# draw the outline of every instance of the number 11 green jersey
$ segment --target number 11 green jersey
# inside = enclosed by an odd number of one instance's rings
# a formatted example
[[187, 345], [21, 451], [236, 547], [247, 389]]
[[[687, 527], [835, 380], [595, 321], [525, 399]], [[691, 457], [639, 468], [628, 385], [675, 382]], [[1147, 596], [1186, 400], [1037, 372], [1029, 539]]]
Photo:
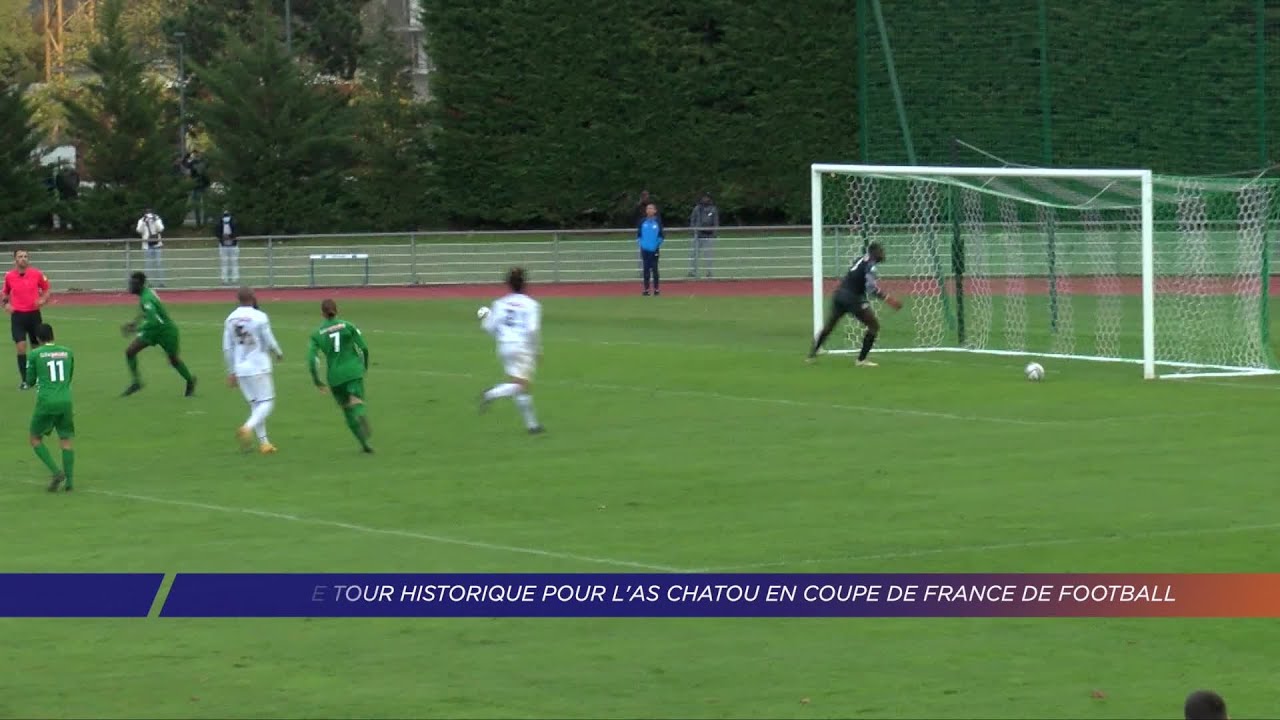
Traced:
[[72, 381], [74, 369], [74, 357], [69, 348], [51, 342], [33, 349], [28, 359], [26, 383], [35, 387], [37, 392], [36, 407], [37, 412], [50, 411], [65, 411], [72, 406]]
[[353, 323], [336, 318], [327, 321], [312, 335], [308, 357], [313, 380], [317, 385], [321, 384], [317, 367], [319, 356], [324, 355], [327, 371], [327, 384], [332, 387], [363, 378], [368, 360], [368, 348], [361, 332]]

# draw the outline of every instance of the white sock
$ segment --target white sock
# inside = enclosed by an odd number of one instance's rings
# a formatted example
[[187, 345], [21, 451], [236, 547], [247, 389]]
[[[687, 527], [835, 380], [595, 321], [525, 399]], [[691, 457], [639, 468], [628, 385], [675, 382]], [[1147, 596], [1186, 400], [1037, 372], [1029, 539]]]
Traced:
[[249, 419], [246, 425], [254, 429], [260, 442], [267, 442], [266, 420], [274, 409], [274, 399], [256, 402]]
[[526, 393], [521, 393], [514, 396], [514, 401], [519, 409], [524, 419], [527, 428], [530, 429], [539, 426], [534, 412], [532, 396]]
[[521, 390], [520, 385], [513, 383], [506, 383], [497, 385], [486, 391], [484, 395], [485, 399], [490, 401], [506, 397], [517, 395]]

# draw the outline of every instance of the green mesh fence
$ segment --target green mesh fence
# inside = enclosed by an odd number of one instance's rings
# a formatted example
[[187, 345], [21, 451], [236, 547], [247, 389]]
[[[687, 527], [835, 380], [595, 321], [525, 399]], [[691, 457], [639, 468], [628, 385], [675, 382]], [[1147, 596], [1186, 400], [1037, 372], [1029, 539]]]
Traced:
[[1140, 167], [1171, 174], [1208, 175], [1260, 169], [1272, 163], [1275, 133], [1280, 129], [1280, 6], [1254, 0], [1133, 0], [1031, 0], [1019, 3], [992, 3], [985, 0], [857, 0], [860, 67], [856, 83], [861, 103], [859, 132], [867, 163], [902, 164], [909, 162], [893, 94], [893, 82], [873, 10], [879, 1], [918, 164], [990, 165], [989, 159], [970, 152], [956, 153], [954, 137], [1017, 164], [1072, 167]]

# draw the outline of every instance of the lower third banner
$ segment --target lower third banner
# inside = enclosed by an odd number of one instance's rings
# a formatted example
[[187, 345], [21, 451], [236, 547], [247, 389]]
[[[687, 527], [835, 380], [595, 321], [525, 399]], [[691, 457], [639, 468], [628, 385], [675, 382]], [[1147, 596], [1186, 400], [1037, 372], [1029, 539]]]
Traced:
[[1280, 617], [1280, 575], [1068, 574], [768, 575], [586, 574], [436, 575], [239, 574], [177, 574], [161, 612], [162, 617], [1218, 617]]
[[0, 574], [0, 617], [47, 618], [143, 618], [148, 616], [164, 578], [164, 573], [136, 574], [85, 573], [81, 574]]

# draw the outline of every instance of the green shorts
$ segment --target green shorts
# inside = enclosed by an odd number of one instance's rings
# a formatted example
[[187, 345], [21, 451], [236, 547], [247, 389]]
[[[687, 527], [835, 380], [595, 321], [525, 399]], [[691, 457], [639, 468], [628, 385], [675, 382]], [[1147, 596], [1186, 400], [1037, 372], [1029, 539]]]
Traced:
[[164, 329], [142, 331], [137, 334], [139, 340], [149, 346], [158, 346], [171, 356], [179, 356], [180, 340], [178, 329], [174, 326], [170, 326]]
[[364, 388], [363, 377], [340, 384], [331, 386], [330, 390], [336, 402], [342, 407], [347, 407], [350, 403], [350, 398], [356, 398], [362, 401], [364, 400]]
[[75, 435], [75, 429], [73, 413], [71, 409], [59, 410], [49, 410], [37, 408], [32, 417], [30, 425], [30, 437], [43, 437], [55, 431], [61, 439], [72, 439]]

